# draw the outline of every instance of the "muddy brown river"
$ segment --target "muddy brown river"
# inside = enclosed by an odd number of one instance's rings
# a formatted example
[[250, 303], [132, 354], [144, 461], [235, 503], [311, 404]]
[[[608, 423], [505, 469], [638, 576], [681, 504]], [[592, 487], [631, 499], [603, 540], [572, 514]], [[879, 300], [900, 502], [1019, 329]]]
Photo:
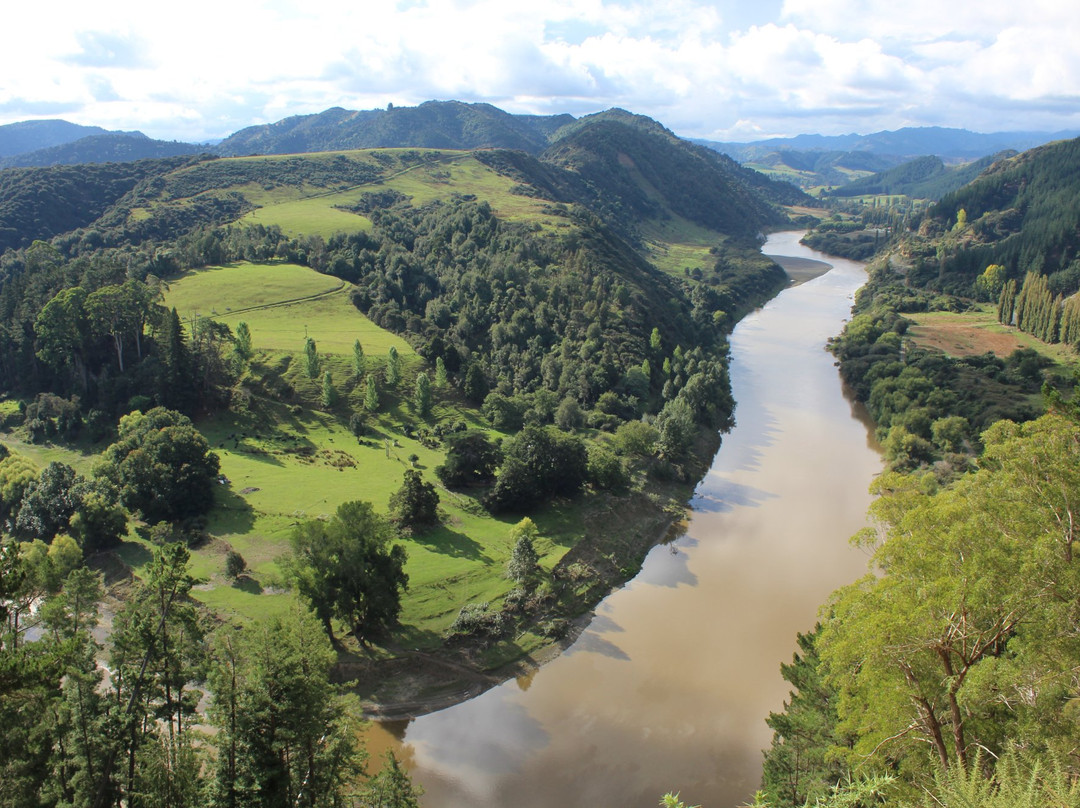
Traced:
[[684, 533], [649, 553], [640, 575], [602, 602], [581, 637], [563, 654], [526, 678], [510, 681], [464, 703], [414, 720], [383, 724], [368, 738], [373, 757], [389, 745], [427, 792], [421, 803], [430, 808], [518, 808], [568, 806], [653, 808], [667, 790], [678, 791], [688, 805], [729, 808], [749, 802], [760, 781], [762, 752], [772, 736], [763, 719], [780, 708], [789, 690], [778, 669], [795, 651], [795, 633], [813, 628], [819, 606], [833, 590], [865, 572], [867, 557], [847, 541], [865, 522], [869, 484], [882, 465], [864, 422], [845, 396], [825, 340], [840, 332], [865, 273], [862, 264], [820, 255], [798, 244], [799, 232], [770, 235], [763, 252], [832, 263], [829, 272], [787, 290], [739, 324], [733, 334], [731, 372], [737, 419], [694, 497]]

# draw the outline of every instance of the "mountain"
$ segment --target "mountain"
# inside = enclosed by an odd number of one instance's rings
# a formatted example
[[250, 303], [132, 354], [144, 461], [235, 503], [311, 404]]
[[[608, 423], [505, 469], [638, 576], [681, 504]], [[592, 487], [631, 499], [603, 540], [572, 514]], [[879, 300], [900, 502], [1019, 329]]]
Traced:
[[769, 202], [781, 200], [788, 205], [810, 200], [800, 193], [792, 194], [785, 186], [741, 168], [731, 160], [680, 139], [654, 121], [617, 110], [586, 117], [557, 133], [555, 141], [542, 155], [542, 161], [565, 169], [584, 179], [588, 187], [596, 191], [607, 210], [616, 205], [623, 215], [639, 220], [676, 217], [741, 238], [753, 238], [763, 226], [780, 222], [779, 215]]
[[390, 107], [386, 109], [355, 111], [333, 108], [318, 114], [292, 117], [270, 124], [245, 128], [223, 140], [216, 148], [217, 153], [226, 156], [299, 153], [356, 149], [404, 147], [460, 149], [493, 148], [518, 149], [537, 154], [546, 147], [551, 134], [575, 119], [569, 115], [547, 116], [513, 115], [488, 104], [470, 104], [454, 101], [430, 101], [415, 107]]
[[938, 127], [910, 127], [892, 131], [882, 131], [865, 135], [852, 134], [833, 136], [809, 134], [786, 138], [776, 138], [744, 143], [696, 141], [727, 154], [740, 162], [754, 162], [771, 153], [789, 151], [816, 151], [863, 152], [890, 157], [913, 157], [931, 155], [939, 156], [946, 162], [967, 162], [1006, 150], [1022, 151], [1051, 141], [1077, 136], [1080, 132], [1014, 132], [980, 133], [962, 129]]
[[206, 151], [205, 147], [173, 141], [154, 140], [141, 133], [105, 132], [80, 138], [74, 141], [22, 153], [0, 159], [0, 168], [82, 164], [87, 163], [128, 162], [137, 160], [195, 154]]
[[966, 130], [937, 127], [922, 127], [879, 132], [866, 135], [851, 134], [834, 136], [811, 134], [745, 143], [728, 143], [698, 140], [693, 141], [728, 155], [742, 164], [756, 169], [776, 179], [782, 179], [805, 188], [844, 186], [851, 182], [901, 165], [918, 157], [933, 156], [948, 164], [968, 163], [1006, 151], [1022, 151], [1057, 139], [1076, 136], [1079, 132], [1005, 132], [985, 134]]
[[921, 254], [943, 255], [941, 275], [967, 276], [967, 283], [990, 264], [1004, 265], [1009, 277], [1021, 278], [1030, 271], [1061, 278], [1051, 286], [1068, 295], [1080, 288], [1080, 178], [1080, 138], [1048, 144], [998, 162], [972, 182], [946, 196], [929, 209], [919, 233]]
[[848, 197], [867, 195], [903, 195], [915, 199], [926, 199], [935, 200], [966, 185], [999, 160], [1015, 156], [1017, 152], [1011, 149], [959, 166], [948, 166], [937, 156], [924, 156], [879, 173], [858, 179], [840, 187], [826, 192], [825, 196]]
[[[785, 221], [776, 205], [809, 203], [809, 198], [789, 184], [776, 182], [743, 167], [723, 155], [682, 140], [654, 120], [616, 109], [576, 120], [569, 116], [518, 118], [486, 105], [435, 102], [411, 109], [357, 113], [337, 110], [271, 125], [281, 130], [277, 145], [340, 147], [357, 135], [358, 120], [381, 118], [376, 128], [385, 133], [399, 127], [396, 145], [405, 142], [422, 149], [461, 148], [464, 140], [479, 141], [482, 133], [502, 132], [500, 137], [520, 145], [529, 137], [530, 150], [516, 148], [478, 149], [473, 158], [518, 185], [514, 193], [587, 209], [627, 240], [641, 247], [649, 228], [686, 221], [749, 245], [763, 228]], [[0, 248], [21, 246], [78, 228], [90, 228], [106, 235], [108, 243], [133, 243], [176, 236], [188, 228], [227, 222], [262, 206], [270, 189], [294, 187], [309, 195], [332, 193], [376, 182], [385, 174], [366, 152], [349, 155], [311, 151], [310, 156], [270, 157], [260, 161], [184, 156], [162, 161], [142, 160], [129, 169], [68, 166], [0, 171]], [[447, 156], [413, 151], [402, 168], [412, 170]], [[249, 142], [266, 144], [264, 127]], [[134, 141], [96, 136], [121, 145], [131, 145]]]
[[61, 120], [32, 120], [0, 125], [0, 159], [15, 155], [72, 142], [84, 137], [107, 133], [105, 129], [95, 126], [84, 126]]

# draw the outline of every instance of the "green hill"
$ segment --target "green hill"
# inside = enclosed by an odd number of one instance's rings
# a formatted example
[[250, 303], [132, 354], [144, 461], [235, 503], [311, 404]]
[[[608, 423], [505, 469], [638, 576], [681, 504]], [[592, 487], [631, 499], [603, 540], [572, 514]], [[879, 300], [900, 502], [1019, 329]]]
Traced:
[[959, 166], [947, 166], [940, 158], [933, 156], [924, 156], [887, 170], [854, 180], [843, 186], [826, 192], [827, 196], [845, 198], [868, 195], [900, 195], [915, 199], [925, 199], [936, 200], [966, 185], [999, 160], [1017, 155], [1015, 151], [1002, 152]]

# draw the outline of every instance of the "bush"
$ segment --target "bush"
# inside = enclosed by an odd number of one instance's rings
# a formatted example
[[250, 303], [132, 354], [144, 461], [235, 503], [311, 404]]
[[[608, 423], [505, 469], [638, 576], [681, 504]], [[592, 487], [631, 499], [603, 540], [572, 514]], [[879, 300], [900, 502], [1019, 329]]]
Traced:
[[225, 564], [225, 570], [228, 578], [235, 580], [246, 571], [246, 562], [240, 553], [233, 550], [229, 550], [226, 555]]

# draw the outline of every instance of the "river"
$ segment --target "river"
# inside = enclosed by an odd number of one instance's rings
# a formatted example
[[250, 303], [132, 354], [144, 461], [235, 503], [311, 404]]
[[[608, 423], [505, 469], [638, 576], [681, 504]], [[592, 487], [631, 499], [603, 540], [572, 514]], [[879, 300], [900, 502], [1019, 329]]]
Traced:
[[820, 255], [797, 243], [801, 233], [784, 232], [771, 235], [762, 250], [767, 254], [828, 261], [834, 268], [819, 277], [788, 289], [739, 323], [732, 336], [731, 378], [737, 406], [736, 422], [695, 494], [684, 533], [650, 552], [639, 575], [602, 602], [581, 637], [562, 655], [529, 676], [503, 684], [465, 703], [410, 721], [385, 723], [368, 741], [371, 752], [392, 747], [427, 793], [421, 802], [430, 808], [519, 808], [569, 806], [653, 808], [667, 790], [678, 791], [689, 806], [730, 808], [750, 801], [760, 781], [762, 751], [772, 739], [764, 717], [781, 708], [789, 688], [778, 669], [796, 650], [795, 633], [813, 628], [818, 608], [831, 591], [863, 574], [868, 559], [847, 541], [865, 522], [869, 484], [882, 465], [865, 426], [844, 393], [825, 341], [840, 331], [865, 273], [862, 264]]

